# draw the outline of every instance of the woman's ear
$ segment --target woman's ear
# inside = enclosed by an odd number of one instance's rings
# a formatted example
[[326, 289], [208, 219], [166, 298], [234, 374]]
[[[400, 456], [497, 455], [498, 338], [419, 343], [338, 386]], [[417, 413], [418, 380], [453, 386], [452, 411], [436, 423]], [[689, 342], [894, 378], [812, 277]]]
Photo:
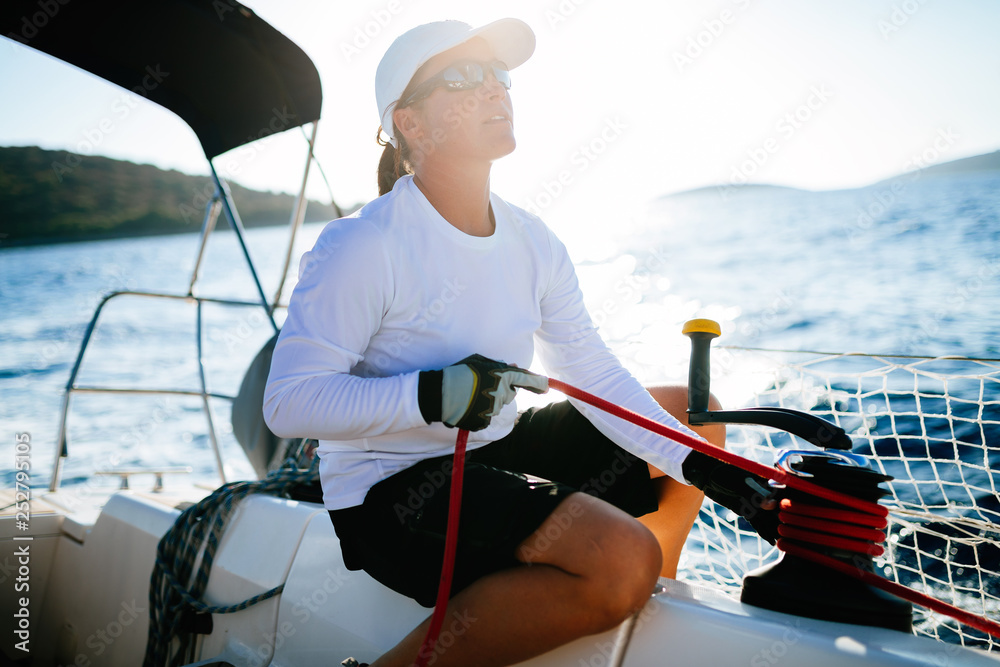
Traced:
[[419, 115], [413, 107], [405, 107], [407, 108], [393, 110], [393, 121], [397, 131], [401, 133], [408, 143], [412, 145], [422, 136], [423, 128], [420, 120]]

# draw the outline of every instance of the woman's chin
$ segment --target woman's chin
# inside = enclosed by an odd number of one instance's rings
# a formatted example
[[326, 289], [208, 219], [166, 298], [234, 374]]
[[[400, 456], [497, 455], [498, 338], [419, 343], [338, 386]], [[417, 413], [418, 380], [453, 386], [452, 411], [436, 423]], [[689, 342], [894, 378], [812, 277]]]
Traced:
[[496, 142], [495, 147], [495, 156], [493, 159], [498, 159], [510, 154], [516, 149], [516, 141], [512, 132], [502, 140]]

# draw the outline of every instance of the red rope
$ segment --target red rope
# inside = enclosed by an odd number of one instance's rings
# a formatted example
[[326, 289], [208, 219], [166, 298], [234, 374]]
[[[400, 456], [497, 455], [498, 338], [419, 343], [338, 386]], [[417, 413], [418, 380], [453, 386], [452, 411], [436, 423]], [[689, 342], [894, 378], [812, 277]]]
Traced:
[[[781, 537], [817, 544], [856, 553], [878, 556], [884, 554], [884, 549], [879, 543], [884, 542], [887, 534], [876, 528], [885, 528], [888, 521], [884, 518], [817, 506], [785, 497], [780, 504], [779, 519], [781, 523], [778, 530]], [[882, 524], [876, 527], [871, 524], [876, 522]], [[855, 520], [862, 524], [858, 526]]]
[[753, 461], [715, 446], [700, 438], [681, 432], [579, 389], [558, 380], [550, 379], [548, 384], [551, 388], [603, 410], [613, 415], [630, 422], [705, 454], [764, 478], [771, 479], [792, 488], [851, 507], [867, 514], [884, 517], [888, 515], [888, 511], [884, 506], [823, 487], [782, 470]]
[[910, 602], [951, 617], [960, 622], [996, 638], [1000, 638], [1000, 624], [987, 618], [976, 615], [954, 606], [867, 571], [793, 543], [788, 543], [779, 538], [777, 547], [792, 555], [812, 561], [838, 571]]
[[419, 651], [416, 663], [416, 667], [426, 667], [435, 650], [450, 595], [456, 551], [461, 502], [465, 455], [469, 431], [462, 429], [458, 433], [453, 461], [452, 475], [449, 499], [449, 509], [442, 570], [435, 607], [427, 634]]
[[[814, 484], [780, 469], [763, 465], [714, 446], [707, 442], [649, 419], [639, 414], [554, 379], [549, 379], [551, 388], [688, 447], [759, 476], [776, 481], [787, 486], [861, 511], [861, 518], [855, 516], [847, 521], [877, 528], [883, 526], [889, 510], [878, 503], [866, 501]], [[788, 553], [829, 567], [903, 599], [948, 616], [996, 638], [1000, 638], [1000, 624], [921, 593], [867, 571], [804, 547], [781, 537], [777, 543], [778, 548]], [[799, 504], [796, 513], [794, 503], [786, 512], [811, 515], [817, 518], [837, 518], [844, 516], [836, 513], [845, 511], [822, 508], [825, 512], [814, 511]], [[877, 546], [870, 543], [857, 541], [853, 546]], [[803, 531], [814, 534], [807, 539], [816, 543], [815, 531]], [[881, 525], [874, 523], [876, 519], [884, 521]], [[833, 537], [838, 540], [851, 540]]]
[[808, 505], [801, 502], [795, 502], [789, 498], [784, 498], [781, 503], [782, 517], [799, 515], [840, 522], [856, 524], [882, 530], [889, 526], [886, 516], [878, 517], [857, 512], [813, 505]]
[[815, 531], [799, 529], [794, 526], [780, 525], [778, 529], [780, 537], [833, 548], [855, 553], [864, 554], [871, 556], [881, 556], [884, 552], [884, 548], [870, 540], [856, 540], [837, 535], [833, 535]]

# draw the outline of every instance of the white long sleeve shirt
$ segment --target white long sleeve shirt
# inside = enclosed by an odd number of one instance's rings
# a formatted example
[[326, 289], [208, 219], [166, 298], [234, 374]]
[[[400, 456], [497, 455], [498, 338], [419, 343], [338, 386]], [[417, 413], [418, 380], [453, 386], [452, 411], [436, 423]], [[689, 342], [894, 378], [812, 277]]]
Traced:
[[[373, 484], [423, 459], [453, 453], [457, 431], [440, 423], [426, 424], [417, 402], [418, 372], [443, 368], [475, 353], [524, 368], [530, 367], [536, 347], [547, 374], [670, 426], [692, 433], [661, 408], [601, 341], [585, 307], [573, 266], [564, 246], [539, 219], [493, 195], [490, 200], [497, 227], [490, 237], [469, 236], [451, 225], [433, 208], [409, 177], [403, 177], [392, 190], [349, 217], [330, 222], [300, 264], [299, 276], [274, 353], [264, 399], [265, 421], [278, 436], [317, 438], [325, 507], [336, 510], [360, 504]], [[576, 401], [576, 407], [615, 443], [683, 483], [680, 465], [690, 449]], [[485, 429], [469, 434], [469, 450], [506, 436], [511, 430], [518, 411], [512, 402]]]

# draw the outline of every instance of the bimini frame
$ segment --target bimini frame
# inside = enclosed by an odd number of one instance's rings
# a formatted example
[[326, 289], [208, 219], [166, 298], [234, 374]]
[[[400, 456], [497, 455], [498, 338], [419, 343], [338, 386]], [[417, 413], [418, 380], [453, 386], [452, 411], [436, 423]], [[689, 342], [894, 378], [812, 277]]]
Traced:
[[[67, 421], [73, 395], [81, 393], [175, 394], [201, 397], [221, 479], [226, 482], [217, 437], [208, 399], [233, 397], [208, 392], [202, 353], [202, 312], [204, 303], [263, 308], [275, 331], [279, 328], [273, 316], [280, 300], [296, 234], [306, 214], [305, 187], [311, 165], [322, 104], [321, 82], [313, 62], [299, 47], [236, 0], [91, 0], [81, 3], [61, 3], [42, 23], [31, 18], [39, 15], [37, 0], [6, 0], [0, 4], [0, 35], [64, 61], [145, 98], [175, 113], [193, 129], [207, 157], [215, 187], [214, 196], [206, 207], [199, 248], [186, 295], [120, 290], [103, 297], [88, 326], [67, 384], [61, 413], [55, 464], [49, 489], [58, 489], [63, 462], [68, 455]], [[197, 304], [196, 332], [200, 390], [154, 389], [126, 389], [77, 385], [77, 377], [94, 330], [107, 302], [122, 296], [180, 300]], [[273, 299], [266, 297], [245, 241], [244, 229], [229, 189], [215, 170], [212, 160], [223, 153], [266, 136], [313, 123], [302, 186], [291, 215], [289, 245], [278, 289]], [[208, 239], [221, 211], [232, 227], [252, 275], [259, 301], [244, 301], [202, 297], [194, 295]]]
[[[227, 483], [218, 436], [209, 401], [210, 398], [232, 401], [235, 397], [208, 391], [203, 352], [203, 305], [207, 303], [240, 307], [263, 307], [274, 332], [279, 330], [274, 314], [278, 307], [291, 261], [296, 236], [304, 221], [307, 202], [306, 189], [318, 128], [318, 121], [313, 123], [309, 143], [309, 150], [301, 186], [289, 223], [289, 238], [277, 289], [272, 300], [267, 298], [245, 240], [245, 230], [228, 186], [218, 175], [210, 159], [209, 163], [215, 187], [214, 195], [206, 206], [199, 245], [186, 294], [175, 294], [144, 291], [118, 290], [105, 295], [99, 303], [86, 329], [75, 361], [65, 388], [60, 416], [56, 453], [49, 490], [55, 492], [60, 484], [63, 463], [69, 455], [67, 429], [72, 396], [81, 393], [196, 396], [201, 398], [202, 408], [221, 483]], [[163, 388], [146, 388], [142, 389], [77, 385], [77, 378], [88, 347], [104, 308], [111, 300], [125, 296], [182, 301], [196, 304], [196, 323], [195, 332], [200, 390], [190, 390]], [[198, 281], [208, 240], [216, 225], [221, 209], [235, 234], [257, 290], [259, 300], [251, 301], [196, 296], [194, 292]], [[158, 481], [164, 473], [178, 472], [174, 469], [149, 468], [141, 472], [156, 474]], [[127, 487], [129, 474], [137, 471], [121, 471], [123, 487]]]

